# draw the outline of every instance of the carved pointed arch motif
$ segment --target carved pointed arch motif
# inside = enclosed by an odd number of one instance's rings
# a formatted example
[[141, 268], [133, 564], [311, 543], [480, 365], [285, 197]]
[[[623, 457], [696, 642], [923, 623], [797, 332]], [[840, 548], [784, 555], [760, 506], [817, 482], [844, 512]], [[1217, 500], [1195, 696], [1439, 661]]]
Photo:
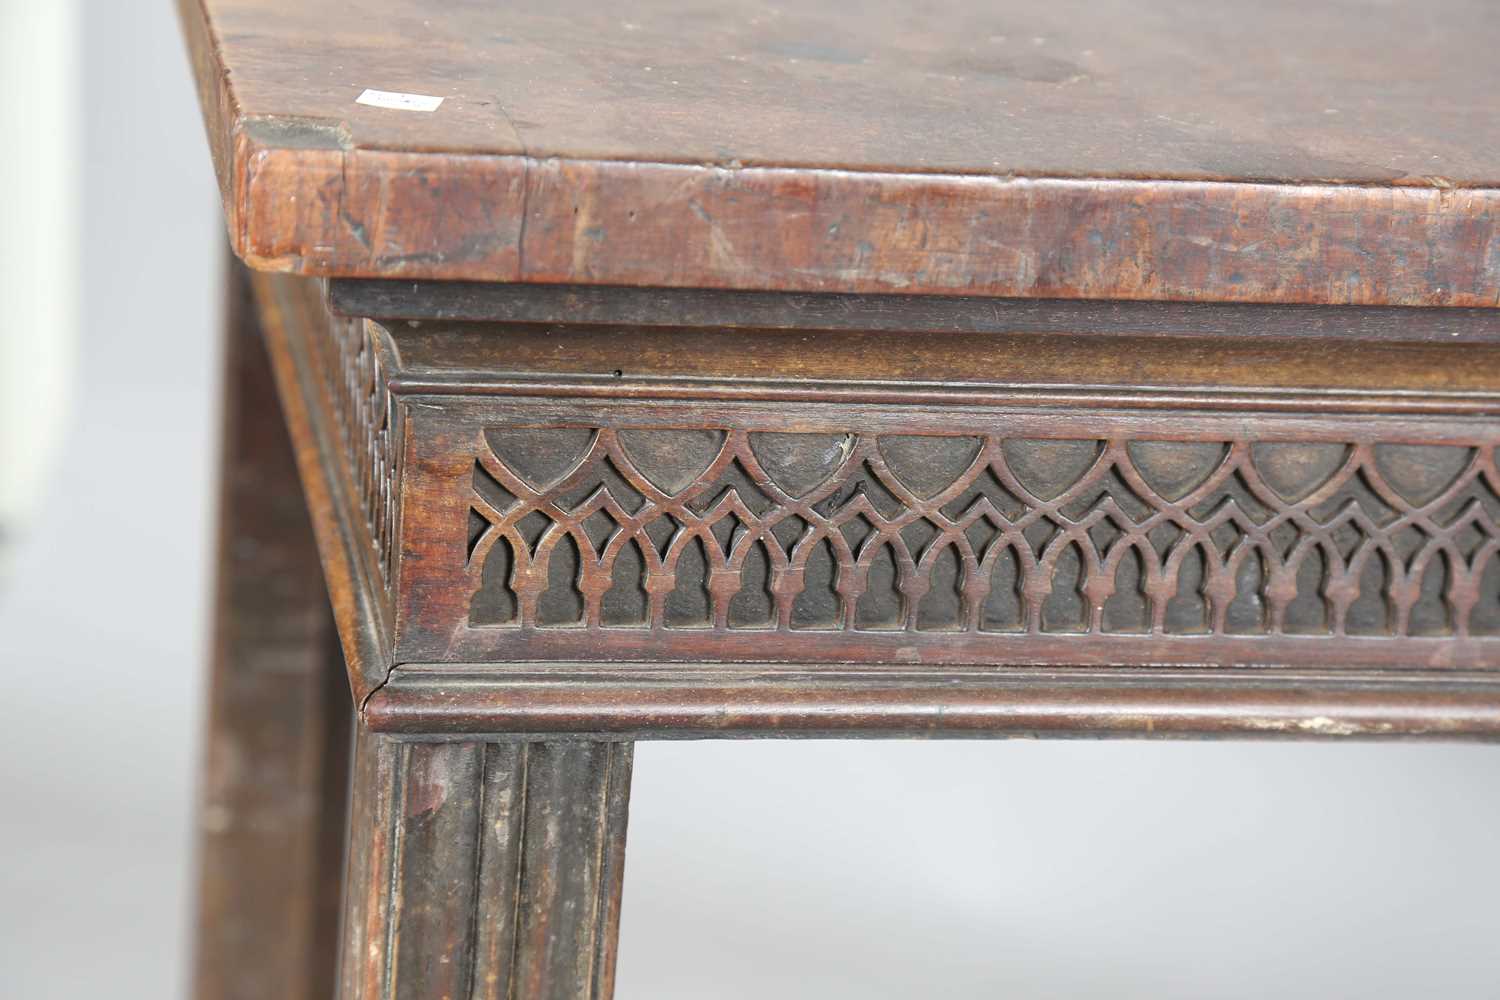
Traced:
[[[731, 630], [1031, 634], [1387, 636], [1488, 634], [1499, 617], [1483, 584], [1500, 558], [1500, 480], [1493, 441], [1424, 444], [1281, 440], [1050, 439], [989, 433], [917, 434], [795, 432], [773, 429], [588, 426], [490, 428], [475, 458], [468, 569], [475, 609], [470, 625], [671, 629], [684, 626], [666, 612], [671, 595], [687, 585], [704, 596], [696, 627]], [[545, 564], [564, 535], [577, 547], [579, 610], [570, 619], [538, 607], [555, 583]], [[603, 596], [625, 585], [643, 594], [639, 616], [602, 615]], [[614, 564], [628, 545], [639, 579], [622, 582]], [[508, 572], [485, 570], [501, 544]]]

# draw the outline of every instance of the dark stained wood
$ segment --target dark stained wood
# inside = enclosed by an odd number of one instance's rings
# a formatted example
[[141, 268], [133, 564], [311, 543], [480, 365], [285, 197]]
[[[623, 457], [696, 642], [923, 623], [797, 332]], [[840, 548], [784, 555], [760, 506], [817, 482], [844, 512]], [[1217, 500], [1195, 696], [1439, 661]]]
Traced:
[[[755, 3], [706, 7], [664, 0], [623, 9], [604, 4], [447, 5], [425, 0], [367, 0], [334, 6], [278, 0], [180, 0], [235, 248], [254, 266], [326, 275], [808, 291], [1495, 307], [1500, 301], [1500, 140], [1488, 107], [1499, 82], [1496, 21], [1479, 0], [1408, 6], [1261, 4], [1250, 14], [1226, 2], [995, 5], [958, 0], [933, 8], [881, 2], [854, 19], [829, 0], [785, 10]], [[431, 114], [356, 105], [365, 87], [444, 97]]]
[[[1500, 739], [1500, 132], [1493, 125], [1500, 23], [1482, 1], [1234, 5], [1225, 0], [1020, 3], [698, 3], [179, 0], [233, 247], [252, 268], [328, 278], [255, 275], [272, 372], [252, 348], [243, 275], [232, 347], [199, 983], [202, 997], [328, 996], [333, 798], [341, 774], [329, 623], [269, 385], [273, 376], [346, 661], [356, 723], [336, 994], [345, 1000], [607, 1000], [612, 990], [633, 738], [974, 736]], [[443, 98], [433, 111], [377, 109], [355, 101], [367, 87]]]
[[243, 268], [235, 264], [229, 276], [229, 320], [226, 347], [219, 551], [199, 840], [200, 890], [193, 995], [201, 1000], [319, 1000], [332, 994], [342, 852], [351, 710], [335, 633], [319, 571], [316, 549]]
[[361, 728], [356, 746], [346, 914], [339, 995], [346, 1000], [462, 997], [477, 1000], [607, 1000], [612, 995], [632, 751], [628, 743], [399, 742]]
[[[336, 399], [353, 403], [354, 394], [332, 395], [328, 373], [314, 353], [313, 343], [331, 344], [336, 325], [322, 308], [312, 283], [289, 282], [255, 274], [252, 279], [279, 399], [290, 435], [307, 508], [316, 529], [318, 553], [344, 654], [356, 707], [384, 681], [392, 664], [389, 595], [384, 583], [384, 561], [373, 530], [373, 511], [365, 502], [377, 495], [354, 481], [361, 464], [356, 456], [374, 451], [373, 441], [356, 453], [347, 449], [352, 438], [339, 430], [359, 426], [351, 413], [341, 421], [335, 412]], [[380, 424], [366, 420], [364, 430], [373, 436]]]
[[[1016, 3], [1000, 6], [965, 0], [917, 5], [881, 0], [863, 5], [859, 19], [829, 0], [811, 0], [794, 8], [754, 1], [725, 6], [654, 0], [623, 7], [582, 1], [444, 4], [426, 0], [370, 0], [310, 5], [278, 0], [208, 0], [203, 5], [244, 113], [346, 125], [352, 147], [630, 162], [842, 167], [860, 171], [1369, 184], [1441, 178], [1455, 187], [1499, 182], [1500, 137], [1490, 130], [1490, 91], [1500, 80], [1493, 58], [1494, 29], [1484, 3], [1441, 0], [1419, 9], [1359, 2], [1312, 6], [1274, 0], [1248, 11], [1224, 2]], [[442, 96], [439, 112], [397, 114], [353, 103], [364, 87]]]
[[1349, 673], [1260, 669], [1082, 670], [976, 667], [805, 667], [769, 664], [617, 665], [548, 663], [510, 665], [502, 673], [479, 666], [402, 666], [366, 706], [366, 722], [379, 730], [469, 737], [490, 732], [525, 733], [542, 739], [559, 733], [617, 739], [794, 737], [846, 739], [897, 735], [972, 738], [1014, 737], [1495, 740], [1500, 737], [1500, 682], [1491, 674]]
[[1181, 665], [1275, 664], [1350, 668], [1481, 668], [1500, 662], [1500, 486], [1495, 419], [1321, 413], [1313, 402], [1290, 414], [1163, 412], [1081, 405], [1064, 412], [1022, 400], [984, 408], [762, 403], [539, 399], [517, 396], [413, 404], [408, 449], [415, 456], [403, 496], [408, 582], [397, 607], [397, 661], [573, 660]]
[[[1285, 316], [1254, 338], [947, 333], [922, 340], [885, 332], [403, 322], [287, 326], [284, 349], [301, 359], [378, 356], [399, 435], [392, 652], [367, 692], [366, 723], [401, 730], [668, 735], [714, 732], [709, 706], [721, 696], [725, 734], [787, 731], [886, 735], [1023, 730], [1056, 716], [1053, 732], [1297, 732], [1307, 719], [1341, 719], [1329, 735], [1486, 734], [1489, 688], [1470, 683], [1500, 663], [1500, 474], [1494, 473], [1497, 364], [1492, 345], [1295, 339], [1298, 327]], [[1117, 670], [1119, 681], [1078, 688], [1035, 672], [1042, 664], [1067, 671]], [[274, 295], [316, 305], [312, 282], [266, 277]], [[375, 550], [369, 511], [350, 499], [337, 512]], [[930, 671], [930, 679], [892, 684], [850, 666]], [[713, 664], [774, 674], [744, 683], [706, 673]], [[341, 405], [308, 379], [309, 414]], [[633, 689], [628, 671], [664, 670]], [[353, 329], [372, 346], [338, 348]], [[579, 702], [569, 709], [567, 676], [577, 677]], [[1178, 698], [1200, 705], [1174, 723]]]
[[640, 328], [688, 328], [699, 336], [729, 329], [820, 331], [1037, 334], [1368, 341], [1425, 341], [1467, 344], [1500, 340], [1500, 311], [1489, 309], [1416, 310], [1380, 307], [979, 298], [957, 296], [801, 294], [796, 293], [442, 281], [332, 279], [326, 285], [330, 308], [341, 315], [373, 319], [609, 327], [634, 336]]
[[[398, 396], [523, 394], [603, 397], [608, 399], [801, 397], [806, 401], [854, 401], [855, 394], [882, 400], [1011, 401], [1030, 392], [1043, 398], [1134, 398], [1136, 405], [1179, 405], [1185, 395], [1207, 408], [1288, 407], [1299, 410], [1431, 408], [1440, 412], [1500, 412], [1500, 342], [1436, 339], [1420, 342], [1295, 339], [1289, 336], [1217, 337], [1186, 333], [1170, 337], [1137, 334], [1129, 327], [1113, 327], [1107, 335], [1063, 333], [945, 333], [940, 339], [895, 332], [783, 330], [424, 322], [380, 324], [366, 336], [400, 362], [384, 372], [389, 386]], [[1304, 328], [1294, 321], [1264, 329], [1292, 335]], [[1402, 310], [1411, 317], [1440, 311]]]

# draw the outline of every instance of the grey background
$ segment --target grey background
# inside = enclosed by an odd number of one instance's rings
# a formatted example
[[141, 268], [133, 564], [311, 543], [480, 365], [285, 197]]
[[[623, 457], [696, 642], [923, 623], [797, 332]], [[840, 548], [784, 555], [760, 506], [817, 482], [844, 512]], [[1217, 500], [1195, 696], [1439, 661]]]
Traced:
[[[637, 754], [618, 996], [637, 998], [1022, 997], [1319, 997], [1500, 996], [1497, 750], [1458, 746], [1082, 743], [759, 743], [642, 744]], [[216, 440], [216, 291], [221, 237], [216, 191], [170, 4], [87, 2], [83, 22], [83, 321], [77, 402], [43, 515], [16, 551], [14, 573], [0, 599], [0, 707], [0, 997], [170, 998], [185, 995], [193, 861], [192, 835]]]

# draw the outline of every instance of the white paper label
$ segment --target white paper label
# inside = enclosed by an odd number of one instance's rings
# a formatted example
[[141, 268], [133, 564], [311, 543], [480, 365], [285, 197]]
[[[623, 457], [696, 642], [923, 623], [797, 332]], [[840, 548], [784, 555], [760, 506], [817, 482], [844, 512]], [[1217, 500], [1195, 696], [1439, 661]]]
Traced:
[[393, 92], [371, 89], [366, 89], [356, 99], [356, 103], [386, 109], [433, 112], [441, 105], [444, 98], [417, 94]]

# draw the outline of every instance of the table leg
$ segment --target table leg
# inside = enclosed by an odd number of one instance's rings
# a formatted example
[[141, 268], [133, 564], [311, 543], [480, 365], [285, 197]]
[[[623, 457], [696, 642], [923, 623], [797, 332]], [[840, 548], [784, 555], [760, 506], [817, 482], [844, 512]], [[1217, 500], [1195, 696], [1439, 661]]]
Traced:
[[629, 743], [571, 742], [402, 742], [361, 729], [356, 740], [340, 983], [340, 1000], [423, 1000], [442, 997], [493, 1000], [606, 1000], [612, 995], [632, 751]]
[[349, 694], [308, 517], [244, 271], [236, 264], [229, 274], [218, 559], [199, 854], [200, 873], [194, 995], [201, 1000], [318, 1000], [332, 995], [351, 717]]

